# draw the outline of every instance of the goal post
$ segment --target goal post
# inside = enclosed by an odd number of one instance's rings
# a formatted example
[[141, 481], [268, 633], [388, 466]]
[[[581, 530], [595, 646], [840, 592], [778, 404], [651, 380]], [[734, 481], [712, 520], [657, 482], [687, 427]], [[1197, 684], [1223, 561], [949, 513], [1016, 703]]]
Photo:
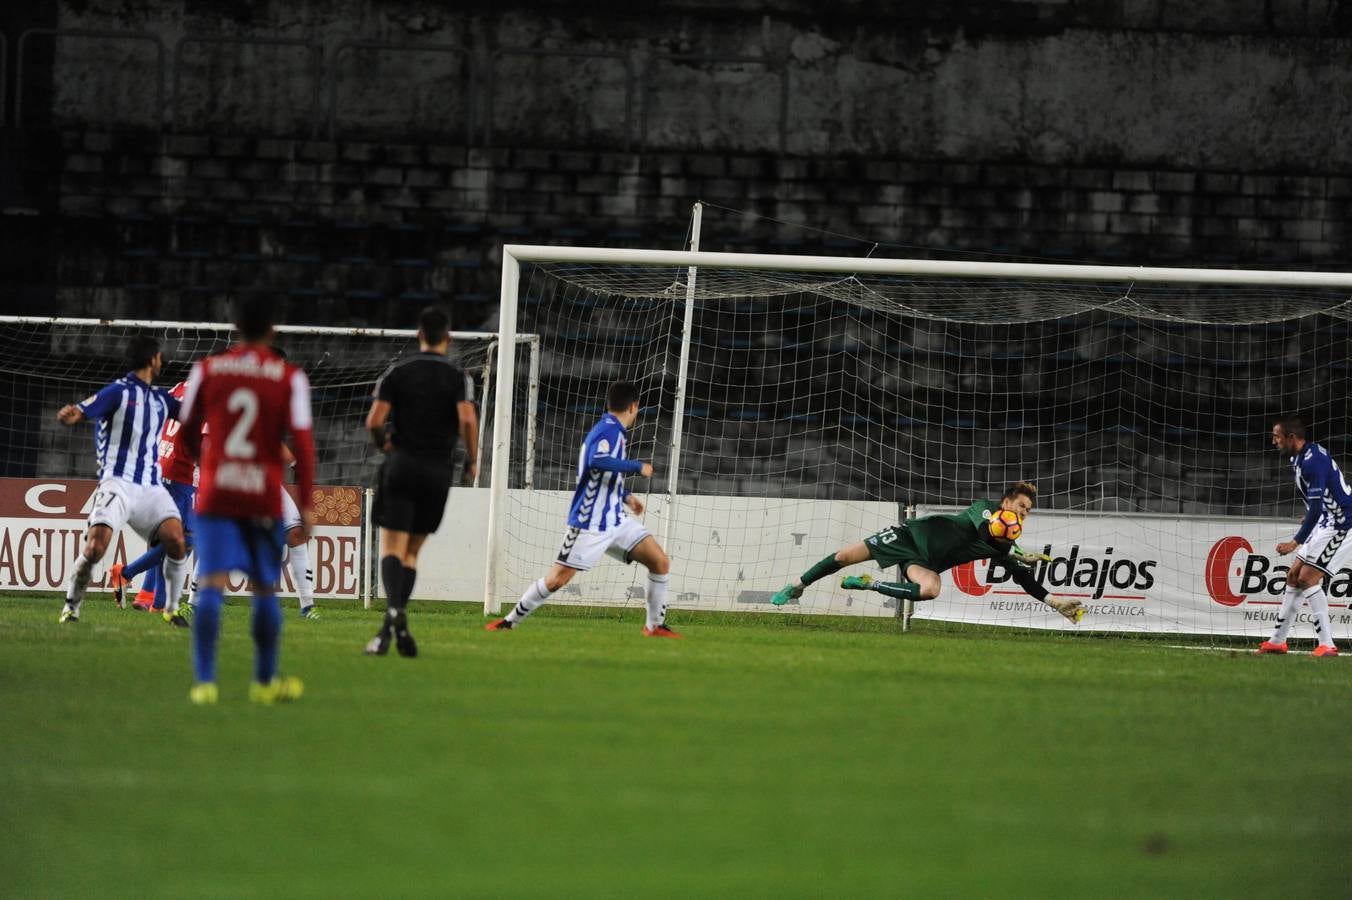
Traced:
[[[1025, 477], [1043, 489], [1023, 543], [1050, 556], [1036, 575], [1052, 592], [1080, 595], [1096, 607], [1084, 627], [1108, 630], [1248, 634], [1268, 618], [1274, 574], [1285, 564], [1270, 551], [1298, 505], [1281, 460], [1272, 458], [1265, 433], [1275, 415], [1294, 410], [1314, 419], [1318, 437], [1340, 458], [1349, 433], [1346, 408], [1352, 276], [1347, 273], [1005, 263], [507, 245], [503, 251], [500, 357], [507, 371], [517, 327], [542, 336], [541, 428], [534, 491], [494, 478], [489, 503], [484, 609], [495, 614], [550, 564], [562, 534], [573, 461], [605, 382], [625, 377], [644, 386], [644, 407], [631, 438], [632, 455], [656, 462], [646, 522], [653, 535], [671, 535], [673, 608], [896, 616], [895, 604], [874, 593], [843, 592], [825, 579], [789, 608], [769, 605], [769, 595], [828, 553], [896, 521], [898, 504], [915, 507], [918, 515], [952, 510]], [[980, 563], [947, 572], [940, 602], [916, 604], [914, 618], [1058, 629], [1064, 624]], [[550, 602], [641, 606], [641, 573], [603, 561], [574, 593]], [[504, 473], [521, 452], [509, 413], [517, 388], [505, 376], [496, 382], [493, 470]], [[681, 490], [665, 498], [657, 486], [674, 482]]]

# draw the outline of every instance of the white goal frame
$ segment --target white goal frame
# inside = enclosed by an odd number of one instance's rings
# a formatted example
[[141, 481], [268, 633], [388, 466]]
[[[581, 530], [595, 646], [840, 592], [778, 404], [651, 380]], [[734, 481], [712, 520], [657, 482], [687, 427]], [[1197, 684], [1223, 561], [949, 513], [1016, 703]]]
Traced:
[[[486, 559], [484, 614], [499, 613], [498, 582], [505, 539], [508, 464], [513, 440], [511, 407], [514, 388], [516, 337], [521, 265], [559, 263], [609, 265], [645, 265], [689, 271], [692, 282], [699, 268], [732, 269], [758, 269], [842, 275], [909, 276], [1083, 282], [1197, 284], [1228, 286], [1352, 289], [1352, 273], [1231, 269], [1011, 263], [786, 255], [644, 249], [618, 249], [509, 244], [503, 246], [498, 363], [501, 374], [496, 385]], [[668, 483], [673, 492], [679, 473], [679, 451], [683, 422], [678, 408], [672, 423], [672, 454]], [[681, 358], [687, 360], [692, 336], [688, 318], [681, 334]], [[686, 391], [687, 372], [683, 364], [678, 373], [677, 398]], [[527, 451], [533, 455], [533, 436], [527, 440]], [[532, 378], [532, 391], [538, 390], [538, 378]], [[693, 296], [693, 283], [686, 294]]]

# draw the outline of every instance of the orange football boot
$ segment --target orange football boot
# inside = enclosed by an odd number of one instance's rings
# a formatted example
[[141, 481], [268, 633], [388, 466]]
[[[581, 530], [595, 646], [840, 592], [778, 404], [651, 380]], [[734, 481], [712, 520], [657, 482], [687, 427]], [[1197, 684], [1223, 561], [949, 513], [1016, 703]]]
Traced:
[[117, 563], [110, 567], [108, 575], [108, 585], [111, 590], [115, 604], [120, 610], [125, 608], [125, 602], [124, 587], [129, 584], [128, 580], [121, 577], [125, 564]]

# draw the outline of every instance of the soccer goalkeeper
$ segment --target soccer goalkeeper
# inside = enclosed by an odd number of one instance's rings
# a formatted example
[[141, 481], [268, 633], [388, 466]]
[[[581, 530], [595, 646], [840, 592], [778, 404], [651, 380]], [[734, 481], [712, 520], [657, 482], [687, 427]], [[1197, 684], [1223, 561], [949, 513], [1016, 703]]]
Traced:
[[978, 499], [960, 514], [930, 516], [885, 529], [816, 563], [794, 582], [775, 593], [771, 602], [778, 606], [800, 596], [808, 585], [845, 567], [873, 559], [882, 569], [899, 566], [905, 581], [883, 582], [868, 574], [843, 577], [841, 588], [873, 591], [901, 600], [929, 600], [938, 597], [941, 587], [940, 572], [975, 559], [988, 559], [1011, 570], [1012, 579], [1032, 597], [1042, 601], [1075, 624], [1083, 618], [1084, 609], [1081, 601], [1052, 595], [1036, 580], [1027, 565], [1040, 559], [1039, 555], [1022, 552], [1013, 541], [992, 536], [988, 520], [1000, 510], [1012, 510], [1022, 522], [1036, 503], [1037, 488], [1024, 480], [1009, 487], [999, 502]]

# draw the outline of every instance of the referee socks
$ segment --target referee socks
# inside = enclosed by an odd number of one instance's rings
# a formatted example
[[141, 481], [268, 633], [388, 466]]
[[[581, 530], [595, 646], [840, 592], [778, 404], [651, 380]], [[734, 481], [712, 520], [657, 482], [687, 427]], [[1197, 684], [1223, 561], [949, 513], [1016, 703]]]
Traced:
[[[403, 566], [399, 556], [392, 554], [383, 557], [380, 563], [381, 575], [387, 601], [387, 619], [392, 617], [402, 608], [403, 588]], [[388, 622], [384, 627], [389, 628]]]

